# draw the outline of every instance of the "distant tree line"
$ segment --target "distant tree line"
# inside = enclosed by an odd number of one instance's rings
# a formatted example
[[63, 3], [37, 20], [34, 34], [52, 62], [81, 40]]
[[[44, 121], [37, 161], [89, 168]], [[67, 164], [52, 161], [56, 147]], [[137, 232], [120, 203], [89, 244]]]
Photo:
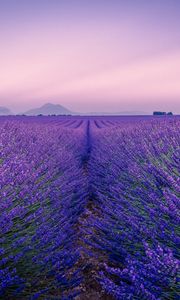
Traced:
[[173, 115], [173, 113], [171, 112], [166, 112], [168, 113], [159, 111], [155, 111], [154, 110], [153, 115]]

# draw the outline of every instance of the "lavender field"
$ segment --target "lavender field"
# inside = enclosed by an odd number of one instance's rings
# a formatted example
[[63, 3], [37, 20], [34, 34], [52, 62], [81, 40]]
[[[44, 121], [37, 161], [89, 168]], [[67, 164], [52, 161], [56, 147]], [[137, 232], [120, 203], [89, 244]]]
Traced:
[[0, 299], [32, 300], [37, 299], [103, 299], [108, 300], [113, 299], [132, 300], [178, 299], [179, 293], [178, 279], [179, 265], [179, 256], [180, 178], [180, 118], [171, 116], [156, 117], [57, 117], [22, 117], [0, 117]]

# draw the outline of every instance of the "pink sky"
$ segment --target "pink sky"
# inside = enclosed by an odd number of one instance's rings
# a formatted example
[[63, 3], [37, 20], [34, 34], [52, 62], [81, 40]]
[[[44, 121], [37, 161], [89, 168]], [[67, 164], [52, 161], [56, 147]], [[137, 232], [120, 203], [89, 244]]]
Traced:
[[73, 1], [29, 1], [25, 6], [21, 0], [13, 1], [0, 1], [0, 36], [1, 40], [0, 55], [0, 105], [9, 107], [16, 111], [22, 111], [32, 107], [41, 105], [48, 101], [64, 105], [73, 110], [82, 112], [91, 111], [110, 111], [139, 110], [147, 112], [154, 110], [170, 110], [180, 114], [180, 37], [179, 30], [180, 26], [178, 16], [180, 12], [180, 6], [177, 1], [151, 1], [151, 4], [144, 5], [142, 1], [113, 1], [92, 1], [91, 5], [87, 2], [77, 1], [75, 6]]

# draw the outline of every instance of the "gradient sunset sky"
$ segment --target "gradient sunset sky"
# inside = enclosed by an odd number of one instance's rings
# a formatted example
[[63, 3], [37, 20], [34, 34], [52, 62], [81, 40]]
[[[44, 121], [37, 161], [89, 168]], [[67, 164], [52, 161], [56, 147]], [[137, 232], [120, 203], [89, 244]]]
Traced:
[[21, 112], [27, 109], [41, 105], [47, 102], [58, 103], [63, 105], [72, 110], [81, 112], [102, 111], [116, 112], [132, 110], [150, 112], [157, 110], [172, 111], [180, 114], [180, 0], [174, 0], [0, 0], [0, 106], [6, 106], [17, 112]]

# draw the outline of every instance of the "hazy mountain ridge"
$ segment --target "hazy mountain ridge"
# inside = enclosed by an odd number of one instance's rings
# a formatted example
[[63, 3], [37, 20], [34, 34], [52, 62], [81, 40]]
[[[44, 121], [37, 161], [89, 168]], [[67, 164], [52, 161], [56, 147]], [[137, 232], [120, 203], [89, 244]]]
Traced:
[[41, 115], [39, 114], [46, 115], [83, 115], [81, 116], [90, 115], [148, 115], [148, 113], [147, 112], [139, 111], [131, 111], [113, 112], [87, 112], [83, 113], [70, 111], [70, 110], [63, 106], [59, 104], [56, 104], [48, 103], [41, 106], [41, 107], [29, 110], [24, 113], [26, 115]]
[[11, 109], [5, 108], [7, 107], [0, 106], [0, 113], [1, 117], [3, 115], [10, 115], [13, 113], [9, 110]]
[[52, 115], [71, 115], [90, 116], [99, 116], [103, 115], [106, 116], [111, 115], [109, 116], [117, 115], [121, 116], [140, 115], [151, 115], [153, 114], [143, 111], [130, 111], [132, 110], [127, 111], [107, 112], [92, 112], [94, 111], [82, 113], [84, 112], [75, 112], [70, 110], [64, 106], [59, 104], [47, 103], [39, 107], [28, 110], [25, 112], [17, 113], [13, 113], [10, 109], [6, 107], [0, 106], [0, 116], [5, 115], [23, 115], [32, 116], [45, 115], [43, 116]]

